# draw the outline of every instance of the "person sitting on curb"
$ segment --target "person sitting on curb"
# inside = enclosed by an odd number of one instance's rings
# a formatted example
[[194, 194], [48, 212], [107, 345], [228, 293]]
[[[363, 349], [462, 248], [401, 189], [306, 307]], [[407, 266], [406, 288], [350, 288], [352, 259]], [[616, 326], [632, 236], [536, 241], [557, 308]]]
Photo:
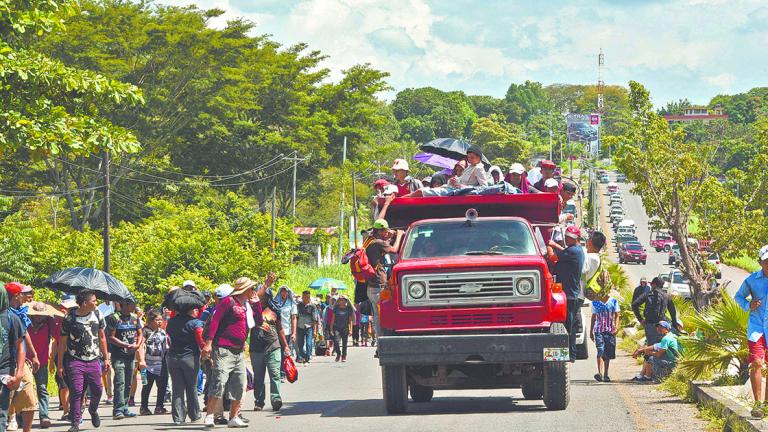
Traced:
[[[735, 301], [744, 310], [749, 312], [749, 319], [746, 331], [748, 340], [749, 355], [747, 360], [750, 366], [750, 381], [755, 403], [752, 415], [761, 418], [765, 416], [764, 397], [762, 386], [762, 370], [768, 357], [768, 351], [766, 343], [765, 319], [766, 307], [764, 300], [768, 292], [768, 244], [759, 249], [758, 259], [761, 269], [749, 275], [744, 281], [734, 296]], [[768, 378], [766, 384], [766, 392], [768, 392]]]
[[[667, 320], [667, 311], [671, 318], [671, 322], [677, 323], [677, 312], [674, 303], [663, 288], [664, 284], [660, 277], [655, 277], [651, 282], [651, 289], [647, 292], [641, 294], [632, 302], [632, 308], [635, 316], [639, 322], [643, 325], [645, 332], [647, 346], [653, 346], [661, 340], [662, 336], [658, 331], [658, 323]], [[633, 378], [633, 381], [652, 381], [650, 373], [651, 369], [650, 357], [646, 355], [646, 361], [640, 374]], [[644, 306], [643, 310], [641, 315], [641, 307]]]
[[681, 348], [676, 335], [672, 331], [672, 325], [667, 321], [661, 321], [656, 324], [657, 332], [662, 336], [660, 342], [652, 345], [645, 346], [634, 351], [632, 357], [637, 358], [641, 355], [647, 356], [649, 360], [644, 367], [643, 372], [644, 376], [652, 376], [653, 380], [658, 381], [669, 375], [676, 365], [681, 352]]

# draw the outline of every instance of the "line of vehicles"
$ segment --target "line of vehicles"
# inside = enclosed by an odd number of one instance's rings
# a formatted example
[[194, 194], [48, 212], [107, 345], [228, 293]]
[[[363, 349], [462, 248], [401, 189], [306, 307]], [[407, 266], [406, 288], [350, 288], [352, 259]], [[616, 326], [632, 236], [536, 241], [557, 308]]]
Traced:
[[[614, 239], [616, 250], [620, 264], [635, 263], [645, 265], [648, 258], [647, 250], [638, 239], [635, 221], [626, 218], [623, 203], [623, 197], [619, 191], [617, 183], [611, 183], [607, 173], [601, 173], [601, 183], [606, 183], [609, 197], [608, 214], [608, 219], [615, 232]], [[681, 259], [680, 247], [668, 232], [655, 231], [651, 233], [650, 246], [657, 252], [667, 253], [667, 264], [674, 267], [658, 275], [665, 282], [665, 287], [670, 294], [680, 296], [687, 299], [692, 298], [688, 280], [678, 268]], [[722, 278], [722, 268], [719, 254], [709, 249], [710, 241], [690, 238], [688, 240], [692, 249], [702, 254], [702, 259], [706, 261], [716, 269], [716, 278]], [[616, 174], [617, 181], [626, 181], [625, 177], [621, 174]]]

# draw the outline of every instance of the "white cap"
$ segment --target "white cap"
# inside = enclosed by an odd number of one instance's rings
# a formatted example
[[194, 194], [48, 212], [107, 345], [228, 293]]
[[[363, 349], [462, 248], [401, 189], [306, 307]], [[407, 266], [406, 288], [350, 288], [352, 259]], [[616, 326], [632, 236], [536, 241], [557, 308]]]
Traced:
[[547, 188], [555, 187], [559, 187], [559, 184], [557, 180], [553, 178], [549, 178], [551, 179], [547, 179], [544, 183], [544, 187]]
[[398, 189], [397, 186], [390, 184], [385, 187], [383, 191], [383, 195], [396, 194], [398, 193]]
[[509, 170], [509, 173], [519, 174], [523, 174], [526, 171], [524, 166], [522, 164], [518, 163], [513, 163], [515, 164], [512, 164]]
[[395, 159], [393, 165], [391, 169], [394, 170], [401, 170], [410, 171], [409, 169], [409, 165], [407, 161], [403, 159]]
[[231, 285], [227, 284], [221, 284], [214, 290], [214, 294], [218, 299], [222, 299], [228, 297], [234, 290], [234, 289]]
[[768, 259], [768, 245], [766, 245], [760, 248], [758, 256], [761, 261], [764, 260]]
[[192, 287], [196, 287], [195, 282], [191, 280], [185, 280], [182, 285], [182, 287], [188, 287], [186, 286]]

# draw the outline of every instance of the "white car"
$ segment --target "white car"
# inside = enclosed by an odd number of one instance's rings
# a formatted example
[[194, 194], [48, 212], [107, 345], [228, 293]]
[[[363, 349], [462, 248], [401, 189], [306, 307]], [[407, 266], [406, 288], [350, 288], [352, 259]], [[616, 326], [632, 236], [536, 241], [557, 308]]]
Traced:
[[722, 268], [720, 258], [718, 253], [716, 252], [711, 252], [707, 257], [707, 259], [708, 263], [716, 267], [717, 268], [716, 277], [719, 280], [722, 276]]
[[685, 299], [691, 299], [691, 292], [689, 282], [679, 270], [673, 270], [669, 272], [669, 279], [664, 286], [669, 294], [675, 296], [679, 296]]

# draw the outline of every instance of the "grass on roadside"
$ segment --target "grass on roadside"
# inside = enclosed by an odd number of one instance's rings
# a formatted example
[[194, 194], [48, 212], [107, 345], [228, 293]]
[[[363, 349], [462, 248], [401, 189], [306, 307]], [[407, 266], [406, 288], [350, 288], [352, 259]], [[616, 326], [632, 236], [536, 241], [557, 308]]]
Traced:
[[[308, 289], [308, 285], [318, 278], [334, 278], [342, 281], [347, 285], [346, 294], [351, 297], [354, 293], [354, 281], [351, 275], [349, 266], [341, 264], [326, 266], [314, 267], [303, 265], [297, 265], [290, 267], [283, 276], [277, 283], [287, 285], [293, 290], [295, 294], [299, 294], [306, 289]], [[318, 293], [314, 290], [313, 295]]]
[[732, 258], [724, 257], [723, 262], [727, 265], [739, 268], [749, 272], [754, 272], [760, 269], [760, 266], [754, 258], [747, 256], [743, 256]]

